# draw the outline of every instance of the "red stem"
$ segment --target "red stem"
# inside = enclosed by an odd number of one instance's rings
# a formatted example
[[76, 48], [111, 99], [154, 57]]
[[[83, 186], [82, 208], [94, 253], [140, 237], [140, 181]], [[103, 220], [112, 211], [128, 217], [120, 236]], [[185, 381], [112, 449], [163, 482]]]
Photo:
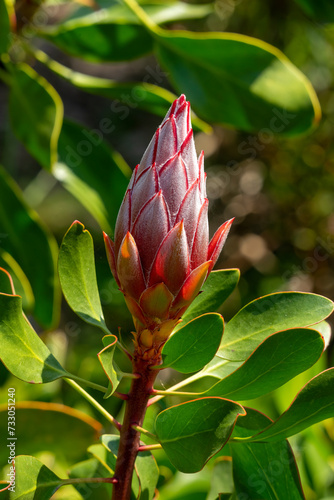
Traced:
[[133, 379], [126, 405], [124, 420], [122, 424], [118, 454], [116, 464], [114, 477], [117, 481], [113, 487], [112, 500], [129, 500], [131, 495], [131, 484], [135, 461], [140, 444], [140, 432], [133, 429], [133, 425], [142, 426], [147, 406], [148, 399], [152, 393], [153, 384], [159, 370], [151, 370], [152, 363], [141, 359], [134, 359], [133, 364], [134, 372], [139, 374], [141, 378]]

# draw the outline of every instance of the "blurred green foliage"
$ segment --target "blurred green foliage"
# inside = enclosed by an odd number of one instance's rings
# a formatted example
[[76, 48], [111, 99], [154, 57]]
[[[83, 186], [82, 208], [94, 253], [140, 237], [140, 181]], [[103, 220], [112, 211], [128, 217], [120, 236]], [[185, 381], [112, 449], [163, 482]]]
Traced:
[[[131, 343], [132, 321], [109, 270], [102, 242], [101, 228], [111, 233], [131, 169], [138, 163], [154, 130], [177, 93], [185, 92], [198, 116], [194, 118], [197, 151], [205, 150], [211, 233], [227, 218], [237, 217], [219, 263], [221, 268], [241, 268], [241, 283], [221, 310], [227, 320], [242, 306], [258, 296], [276, 291], [293, 290], [318, 293], [334, 300], [334, 91], [334, 10], [330, 1], [218, 0], [205, 2], [142, 2], [145, 13], [159, 26], [145, 26], [127, 6], [113, 2], [58, 2], [47, 0], [43, 4], [0, 0], [0, 154], [1, 171], [0, 182], [0, 265], [12, 273], [16, 290], [22, 295], [25, 310], [50, 349], [71, 373], [103, 383], [104, 374], [95, 354], [102, 348], [98, 330], [80, 322], [64, 301], [60, 307], [56, 267], [56, 248], [73, 219], [80, 219], [94, 236], [98, 284], [106, 322], [113, 334], [120, 325], [123, 338]], [[330, 420], [306, 430], [290, 439], [295, 451], [307, 500], [334, 499], [334, 423]], [[207, 469], [190, 476], [177, 472], [157, 451], [160, 472], [160, 500], [211, 499], [211, 473], [227, 461], [213, 457]], [[49, 403], [61, 402], [97, 418], [97, 412], [59, 381], [32, 387], [12, 378], [1, 366], [1, 402], [7, 402], [7, 388], [15, 386], [17, 400], [37, 400]], [[275, 419], [291, 402], [291, 397], [314, 375], [334, 363], [331, 346], [318, 364], [263, 399], [256, 400], [255, 407]], [[32, 452], [61, 476], [74, 463], [71, 456], [48, 453], [38, 446]], [[60, 490], [54, 498], [82, 498], [71, 486]], [[121, 410], [121, 402], [111, 398], [102, 402], [114, 416]], [[26, 442], [36, 439], [27, 413], [23, 412], [21, 419], [27, 423]], [[127, 359], [118, 354], [117, 364], [127, 371]], [[52, 436], [52, 426], [43, 430], [46, 443]], [[153, 415], [148, 413], [145, 426], [152, 429]], [[89, 459], [83, 448], [74, 460]], [[226, 475], [226, 485], [232, 473], [225, 468], [219, 472]], [[176, 381], [174, 372], [162, 384]], [[22, 453], [28, 452], [22, 436]], [[109, 424], [104, 422], [106, 432], [111, 432]], [[63, 121], [63, 106], [68, 120]]]

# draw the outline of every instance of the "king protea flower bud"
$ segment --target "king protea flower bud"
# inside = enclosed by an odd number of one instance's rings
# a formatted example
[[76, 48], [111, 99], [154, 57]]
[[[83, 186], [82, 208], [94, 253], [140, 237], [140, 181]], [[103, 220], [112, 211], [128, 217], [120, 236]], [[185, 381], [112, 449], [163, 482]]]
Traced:
[[184, 312], [197, 295], [220, 254], [233, 220], [225, 222], [217, 231], [210, 242], [208, 228], [208, 200], [206, 196], [206, 176], [204, 172], [203, 151], [197, 159], [190, 119], [190, 105], [182, 94], [172, 105], [145, 152], [139, 165], [135, 168], [117, 218], [114, 242], [104, 233], [109, 264], [120, 289], [123, 293], [136, 327], [135, 342], [138, 352], [147, 359], [155, 356], [172, 331]]

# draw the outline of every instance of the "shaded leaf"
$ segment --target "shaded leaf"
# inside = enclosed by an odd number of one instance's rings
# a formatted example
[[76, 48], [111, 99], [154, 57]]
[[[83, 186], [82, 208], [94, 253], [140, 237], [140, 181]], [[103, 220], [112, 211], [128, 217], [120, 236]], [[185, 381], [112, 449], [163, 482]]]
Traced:
[[131, 171], [122, 158], [108, 147], [104, 141], [103, 136], [107, 130], [111, 131], [115, 128], [111, 121], [107, 118], [100, 122], [101, 128], [89, 130], [80, 125], [67, 121], [63, 124], [58, 146], [59, 161], [55, 166], [52, 173], [64, 186], [72, 194], [77, 198], [96, 219], [105, 231], [110, 231], [115, 225], [118, 211], [128, 184]]
[[61, 99], [53, 87], [44, 78], [39, 75], [29, 66], [22, 63], [13, 67], [12, 78], [12, 83], [9, 100], [9, 109], [12, 128], [17, 136], [22, 142], [30, 154], [46, 169], [50, 170], [57, 159], [57, 145], [62, 123], [63, 115], [63, 105]]
[[[231, 439], [229, 443], [232, 456], [234, 483], [236, 491], [238, 497], [244, 495], [248, 498], [259, 498], [269, 500], [287, 499], [292, 500], [299, 500], [305, 498], [301, 486], [298, 472], [293, 453], [290, 446], [286, 440], [275, 443], [235, 443]], [[237, 437], [242, 437], [268, 424], [271, 420], [261, 413], [251, 408], [246, 408], [247, 414], [243, 419], [239, 419], [233, 433], [232, 438]]]
[[266, 442], [275, 442], [293, 435], [314, 424], [321, 421], [334, 416], [334, 367], [324, 371], [310, 380], [298, 394], [288, 409], [274, 422], [265, 430], [259, 434], [253, 437], [247, 438], [247, 441]]
[[108, 334], [110, 333], [107, 328], [104, 319], [97, 284], [95, 266], [93, 242], [92, 238], [90, 234], [79, 221], [75, 221], [71, 226], [65, 235], [60, 248], [58, 264], [59, 274], [61, 284], [64, 295], [69, 305], [78, 316], [88, 323], [98, 327]]
[[14, 293], [15, 293], [13, 287], [13, 283], [12, 279], [10, 275], [5, 269], [1, 268], [0, 269], [0, 292], [6, 294], [10, 295]]
[[98, 358], [106, 375], [107, 375], [109, 382], [109, 387], [104, 397], [107, 398], [113, 394], [122, 378], [122, 373], [114, 363], [113, 358], [117, 343], [117, 337], [113, 335], [105, 335], [102, 340], [104, 347], [98, 354]]
[[0, 167], [0, 223], [1, 247], [17, 262], [30, 283], [35, 299], [33, 313], [36, 319], [42, 326], [47, 328], [52, 326], [57, 322], [59, 314], [60, 291], [56, 274], [56, 256], [58, 252], [56, 241], [52, 235], [40, 220], [36, 212], [27, 206], [18, 187], [4, 169]]
[[256, 398], [275, 389], [313, 365], [321, 355], [324, 348], [324, 341], [317, 331], [306, 329], [295, 329], [277, 333], [269, 336], [237, 370], [216, 384], [207, 392], [205, 396], [217, 396], [239, 400], [246, 400]]
[[150, 500], [154, 499], [156, 486], [158, 482], [159, 476], [159, 470], [155, 459], [153, 455], [149, 452], [140, 452], [137, 456], [135, 464], [135, 470], [138, 477], [140, 488], [139, 493], [138, 500]]
[[293, 135], [304, 132], [320, 120], [321, 110], [315, 91], [305, 76], [276, 48], [257, 39], [242, 35], [230, 33], [193, 33], [184, 31], [172, 32], [156, 29], [154, 33], [157, 44], [156, 48], [158, 57], [163, 67], [168, 68], [169, 77], [179, 92], [185, 93], [200, 117], [210, 122], [228, 124], [240, 129], [250, 131], [262, 129], [274, 133]]
[[20, 295], [22, 298], [22, 304], [23, 308], [29, 311], [33, 310], [35, 303], [34, 295], [31, 286], [27, 277], [17, 262], [9, 253], [5, 251], [0, 249], [0, 266], [3, 266], [6, 271], [10, 274], [13, 285], [10, 292], [5, 292], [5, 290], [0, 289], [0, 293], [1, 292]]
[[155, 425], [158, 438], [169, 459], [176, 468], [182, 472], [191, 473], [199, 471], [211, 457], [221, 449], [229, 438], [238, 416], [245, 414], [243, 408], [239, 404], [220, 398], [202, 398], [171, 407], [163, 411], [157, 416]]
[[295, 0], [298, 5], [304, 10], [304, 12], [312, 18], [321, 22], [327, 23], [334, 22], [334, 7], [333, 3], [326, 0]]
[[157, 368], [170, 367], [182, 373], [190, 373], [201, 369], [213, 358], [219, 347], [223, 333], [224, 325], [223, 317], [216, 313], [207, 313], [189, 322], [170, 337], [165, 344], [162, 350], [162, 357], [163, 363]]
[[47, 383], [62, 377], [72, 377], [68, 372], [64, 370], [22, 314], [22, 300], [19, 296], [0, 294], [0, 330], [1, 360], [10, 372], [18, 378], [27, 382], [34, 383]]
[[248, 304], [237, 313], [226, 326], [222, 344], [217, 354], [222, 358], [234, 361], [245, 360], [264, 339], [271, 334], [286, 329], [305, 327], [320, 322], [330, 315], [333, 310], [333, 303], [329, 299], [315, 294], [296, 292], [285, 292], [281, 293], [276, 293], [262, 297]]
[[[52, 453], [67, 464], [72, 463], [85, 457], [87, 446], [97, 439], [102, 430], [102, 425], [95, 419], [80, 411], [61, 404], [45, 402], [27, 401], [16, 401], [15, 416], [16, 427], [15, 434], [18, 445], [17, 451], [23, 454], [31, 453], [35, 455], [47, 451]], [[8, 405], [4, 404], [0, 406], [0, 431], [2, 436], [7, 435], [8, 419]], [[0, 463], [7, 463], [8, 453], [5, 446], [0, 448]]]
[[240, 271], [237, 269], [230, 269], [226, 270], [219, 270], [211, 272], [208, 278], [202, 287], [202, 291], [192, 303], [182, 317], [183, 322], [175, 328], [177, 329], [182, 328], [184, 324], [205, 313], [216, 311], [230, 295], [236, 287], [240, 277]]

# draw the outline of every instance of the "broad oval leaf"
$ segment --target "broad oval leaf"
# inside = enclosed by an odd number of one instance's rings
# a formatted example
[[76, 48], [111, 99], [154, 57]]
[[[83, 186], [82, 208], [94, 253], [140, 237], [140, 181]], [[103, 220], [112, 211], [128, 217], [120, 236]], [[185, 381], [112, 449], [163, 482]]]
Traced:
[[237, 269], [229, 269], [225, 270], [219, 270], [211, 272], [208, 278], [204, 284], [201, 292], [192, 303], [182, 317], [182, 322], [177, 326], [176, 330], [182, 328], [184, 324], [205, 313], [216, 311], [230, 295], [237, 285], [240, 277], [240, 271]]
[[1, 360], [11, 373], [21, 380], [32, 383], [47, 383], [62, 377], [72, 377], [68, 372], [64, 370], [22, 314], [22, 301], [21, 297], [13, 295], [8, 295], [0, 293], [0, 330]]
[[113, 358], [117, 343], [117, 337], [113, 335], [105, 335], [102, 340], [104, 347], [98, 354], [98, 358], [106, 375], [107, 375], [109, 382], [109, 386], [108, 390], [104, 396], [104, 398], [107, 398], [113, 394], [122, 378], [122, 373], [114, 363]]
[[90, 234], [79, 221], [75, 221], [71, 226], [65, 235], [60, 248], [58, 266], [61, 285], [64, 295], [69, 305], [78, 316], [88, 323], [98, 327], [108, 334], [110, 334], [104, 320], [97, 284], [95, 268], [93, 241]]
[[262, 130], [269, 134], [280, 133], [286, 135], [293, 135], [305, 132], [313, 125], [320, 121], [321, 110], [315, 91], [307, 79], [287, 58], [284, 54], [274, 47], [257, 39], [242, 35], [230, 33], [193, 33], [184, 31], [172, 32], [156, 29], [155, 34], [157, 55], [163, 67], [168, 68], [169, 77], [179, 92], [185, 93], [200, 117], [210, 122], [230, 125], [246, 131]]
[[245, 498], [273, 500], [283, 499], [296, 500], [304, 500], [304, 496], [300, 482], [298, 471], [293, 453], [289, 443], [285, 440], [275, 443], [251, 443], [233, 442], [233, 438], [245, 436], [270, 423], [270, 419], [263, 414], [251, 408], [246, 408], [247, 414], [243, 419], [238, 420], [233, 433], [232, 438], [229, 443], [232, 456], [234, 482], [236, 491], [238, 498]]
[[15, 460], [16, 477], [17, 477], [14, 490], [10, 491], [9, 500], [31, 500], [39, 498], [43, 500], [51, 498], [57, 489], [63, 484], [63, 480], [60, 478], [41, 462], [33, 456], [19, 455]]
[[302, 389], [289, 407], [280, 417], [261, 433], [247, 439], [247, 441], [266, 442], [271, 442], [278, 441], [293, 435], [316, 423], [329, 418], [334, 417], [334, 367], [324, 371], [310, 380]]
[[[85, 457], [87, 447], [98, 438], [103, 428], [97, 420], [78, 410], [61, 404], [35, 401], [16, 401], [15, 412], [16, 429], [15, 434], [21, 455], [31, 453], [35, 455], [45, 452], [51, 452], [68, 465]], [[0, 427], [1, 435], [7, 435], [8, 419], [8, 403], [0, 405]], [[1, 463], [7, 463], [8, 451], [3, 446], [0, 450]]]
[[[2, 249], [12, 256], [12, 260], [17, 262], [30, 283], [35, 299], [35, 303], [32, 311], [37, 321], [45, 328], [49, 328], [57, 324], [59, 313], [60, 292], [56, 272], [56, 258], [58, 251], [57, 244], [54, 238], [39, 218], [37, 213], [26, 205], [19, 188], [4, 169], [0, 167], [0, 241]], [[9, 270], [9, 266], [4, 266]]]
[[216, 313], [209, 313], [201, 316], [191, 321], [173, 334], [165, 344], [162, 350], [162, 357], [163, 363], [157, 367], [159, 369], [167, 367], [173, 368], [182, 373], [190, 373], [201, 369], [213, 358], [219, 347], [223, 333], [224, 327], [224, 322], [222, 316]]
[[245, 400], [257, 398], [279, 387], [300, 373], [313, 365], [321, 355], [324, 348], [324, 342], [320, 334], [316, 331], [308, 329], [295, 329], [280, 332], [270, 335], [237, 370], [216, 384], [207, 392], [205, 396], [217, 396], [239, 400]]
[[233, 361], [240, 361], [245, 360], [264, 339], [271, 334], [286, 329], [306, 327], [320, 322], [332, 313], [333, 309], [333, 305], [332, 301], [319, 295], [307, 293], [295, 292], [285, 292], [281, 293], [276, 293], [262, 297], [248, 304], [237, 313], [226, 326], [222, 344], [217, 354], [221, 357]]
[[12, 78], [12, 83], [9, 100], [9, 108], [11, 124], [14, 131], [17, 136], [22, 142], [30, 154], [46, 169], [50, 170], [57, 159], [57, 145], [63, 118], [63, 105], [60, 97], [53, 87], [43, 77], [39, 75], [29, 66], [22, 63], [13, 67]]
[[82, 126], [72, 122], [64, 121], [58, 145], [58, 161], [52, 171], [53, 175], [63, 184], [65, 188], [79, 200], [96, 219], [106, 232], [115, 226], [118, 210], [126, 190], [131, 173], [130, 169], [120, 155], [113, 152], [106, 144], [104, 140], [104, 135], [107, 131], [111, 132], [115, 128], [110, 119], [106, 119], [100, 122], [100, 129], [87, 130]]
[[212, 397], [193, 400], [164, 410], [157, 416], [155, 426], [157, 435], [161, 444], [169, 459], [176, 468], [182, 472], [189, 473], [197, 472], [202, 469], [206, 462], [225, 445], [231, 433], [239, 415], [245, 415], [244, 409], [237, 403], [219, 398]]

